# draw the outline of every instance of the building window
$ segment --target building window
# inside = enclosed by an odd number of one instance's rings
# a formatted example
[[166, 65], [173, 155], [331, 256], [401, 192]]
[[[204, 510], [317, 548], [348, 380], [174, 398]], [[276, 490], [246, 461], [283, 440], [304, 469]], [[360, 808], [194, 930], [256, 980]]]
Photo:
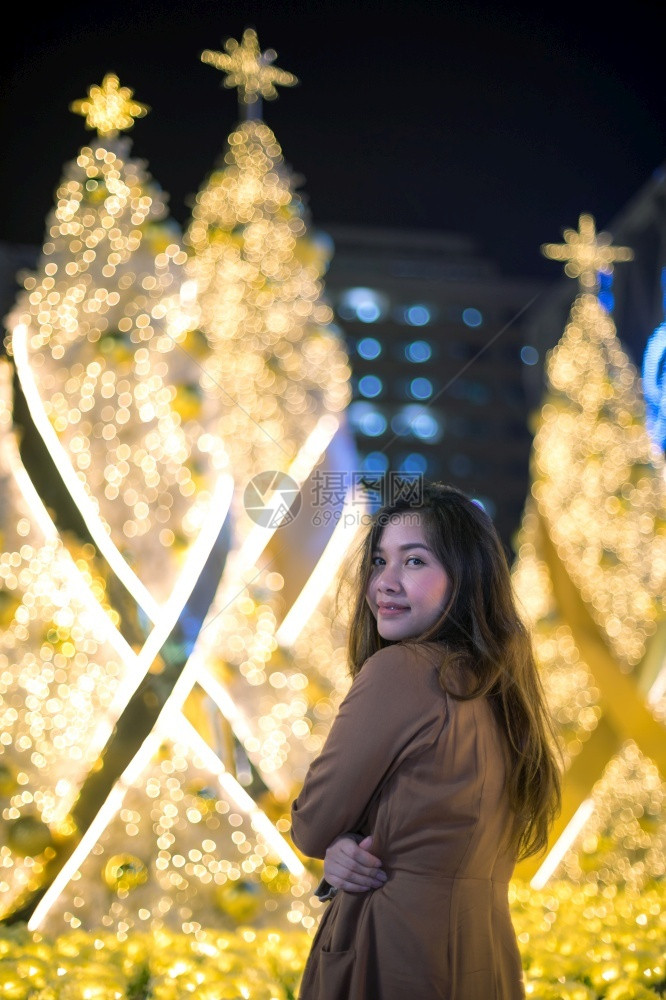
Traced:
[[432, 313], [430, 308], [422, 304], [414, 304], [404, 308], [401, 312], [401, 318], [407, 325], [419, 327], [424, 326], [431, 322], [432, 317]]
[[389, 465], [389, 460], [385, 453], [378, 451], [374, 451], [367, 454], [362, 461], [362, 467], [364, 471], [379, 473], [387, 472]]
[[359, 356], [366, 360], [374, 360], [381, 354], [382, 348], [381, 344], [376, 338], [370, 337], [366, 337], [358, 341], [356, 349]]
[[523, 363], [527, 365], [534, 365], [538, 363], [539, 359], [539, 353], [533, 346], [525, 345], [520, 352], [520, 356]]
[[350, 405], [348, 413], [350, 423], [353, 428], [360, 433], [366, 436], [375, 437], [381, 436], [386, 430], [388, 425], [385, 416], [375, 407], [369, 403], [355, 402]]
[[407, 344], [405, 348], [405, 357], [410, 361], [414, 363], [422, 363], [428, 360], [432, 357], [432, 349], [429, 343], [423, 340], [417, 340]]
[[391, 429], [399, 436], [412, 436], [429, 443], [435, 443], [440, 440], [443, 434], [443, 429], [441, 421], [427, 409], [418, 405], [409, 405], [400, 409], [391, 420]]
[[428, 462], [425, 456], [417, 452], [412, 452], [403, 457], [399, 464], [399, 471], [409, 473], [426, 474], [428, 467]]
[[423, 400], [430, 398], [433, 393], [433, 387], [431, 381], [424, 377], [419, 377], [411, 380], [409, 384], [409, 393], [414, 399]]
[[383, 318], [388, 313], [389, 305], [387, 297], [379, 292], [367, 287], [355, 287], [346, 290], [341, 295], [337, 307], [337, 312], [342, 319], [349, 320], [357, 320], [364, 323], [374, 323]]
[[469, 307], [462, 310], [462, 319], [465, 325], [474, 328], [481, 326], [483, 322], [483, 317], [480, 311], [474, 308], [469, 308]]
[[365, 375], [358, 380], [358, 390], [361, 395], [367, 398], [375, 398], [381, 394], [383, 387], [382, 379], [375, 375]]

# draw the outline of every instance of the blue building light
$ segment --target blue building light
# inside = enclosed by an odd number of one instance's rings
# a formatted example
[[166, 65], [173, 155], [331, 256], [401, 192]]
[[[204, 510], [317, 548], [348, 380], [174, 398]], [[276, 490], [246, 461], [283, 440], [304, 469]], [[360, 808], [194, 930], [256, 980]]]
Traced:
[[443, 427], [440, 420], [425, 407], [420, 405], [412, 404], [403, 407], [397, 412], [391, 421], [391, 428], [398, 436], [412, 436], [429, 443], [436, 443], [443, 436]]
[[387, 456], [384, 452], [374, 451], [367, 454], [362, 461], [362, 466], [364, 471], [382, 473], [387, 471], [389, 466], [389, 461]]
[[520, 356], [523, 363], [527, 365], [537, 365], [539, 358], [539, 353], [532, 345], [524, 345], [520, 352]]
[[360, 394], [367, 398], [375, 398], [382, 392], [383, 386], [382, 380], [377, 375], [365, 375], [359, 379], [358, 388]]
[[405, 347], [405, 355], [408, 360], [415, 363], [422, 363], [428, 360], [432, 357], [432, 349], [429, 343], [423, 340], [418, 340], [410, 343]]
[[410, 325], [419, 327], [427, 325], [431, 319], [431, 312], [429, 308], [421, 304], [415, 304], [405, 309], [404, 314], [405, 322]]
[[462, 312], [462, 317], [463, 323], [469, 327], [474, 328], [481, 326], [483, 322], [483, 317], [480, 311], [475, 308], [465, 308]]
[[427, 399], [433, 394], [433, 387], [431, 381], [424, 377], [418, 377], [413, 379], [412, 379], [409, 385], [409, 392], [413, 398], [421, 400]]
[[386, 314], [389, 305], [386, 296], [370, 288], [364, 287], [355, 287], [346, 290], [341, 296], [337, 308], [338, 313], [343, 319], [352, 320], [358, 320], [364, 323], [375, 323]]
[[654, 444], [663, 449], [666, 445], [666, 323], [662, 323], [654, 332], [648, 341], [643, 359], [642, 370], [642, 382], [646, 408], [646, 424], [649, 435]]
[[597, 296], [600, 303], [607, 313], [612, 313], [614, 306], [614, 295], [612, 290], [613, 282], [613, 274], [605, 274], [602, 272], [598, 272], [599, 289]]
[[377, 411], [371, 411], [363, 415], [358, 422], [358, 429], [363, 434], [370, 437], [377, 437], [382, 435], [387, 429], [387, 421], [385, 417]]
[[428, 462], [424, 455], [416, 452], [412, 452], [406, 456], [400, 463], [398, 471], [410, 473], [424, 474], [427, 472]]
[[375, 360], [381, 353], [382, 349], [382, 345], [376, 338], [370, 337], [365, 337], [358, 342], [357, 347], [357, 352], [359, 356], [367, 360]]

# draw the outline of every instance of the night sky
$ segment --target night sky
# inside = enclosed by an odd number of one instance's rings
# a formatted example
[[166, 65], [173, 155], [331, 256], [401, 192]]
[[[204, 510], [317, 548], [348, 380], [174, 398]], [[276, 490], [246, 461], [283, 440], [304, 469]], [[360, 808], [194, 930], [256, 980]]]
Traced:
[[224, 152], [227, 136], [239, 119], [236, 94], [222, 86], [223, 74], [199, 60], [203, 49], [223, 50], [224, 41], [254, 26], [262, 49], [277, 49], [276, 65], [297, 75], [299, 86], [280, 89], [280, 99], [263, 104], [263, 117], [274, 130], [289, 165], [301, 178], [313, 226], [355, 225], [464, 233], [472, 236], [480, 254], [496, 259], [505, 275], [553, 277], [557, 265], [540, 257], [541, 242], [560, 241], [563, 227], [576, 226], [580, 212], [590, 212], [603, 230], [666, 161], [666, 88], [664, 84], [664, 18], [660, 5], [637, 2], [617, 8], [554, 3], [537, 10], [532, 3], [386, 3], [186, 2], [116, 2], [109, 5], [72, 3], [53, 7], [45, 14], [17, 4], [18, 26], [6, 35], [0, 78], [0, 125], [2, 129], [0, 241], [42, 245], [45, 221], [64, 166], [93, 135], [68, 107], [112, 71], [152, 110], [131, 129], [132, 155], [145, 160], [151, 176], [168, 193], [171, 213], [182, 227], [188, 223], [191, 199]]

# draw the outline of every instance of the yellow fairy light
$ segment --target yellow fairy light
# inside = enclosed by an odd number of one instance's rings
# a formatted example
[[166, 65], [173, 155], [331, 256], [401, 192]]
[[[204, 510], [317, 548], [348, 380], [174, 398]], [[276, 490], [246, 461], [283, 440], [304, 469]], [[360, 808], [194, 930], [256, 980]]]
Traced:
[[518, 556], [512, 573], [516, 592], [534, 639], [534, 647], [553, 717], [564, 745], [564, 789], [562, 813], [556, 824], [550, 849], [532, 883], [544, 886], [560, 872], [576, 881], [596, 881], [601, 885], [639, 886], [662, 875], [666, 806], [659, 770], [666, 771], [666, 745], [659, 717], [659, 673], [663, 659], [663, 629], [666, 616], [666, 484], [664, 460], [648, 436], [638, 374], [619, 343], [614, 323], [593, 293], [598, 272], [610, 274], [615, 262], [632, 259], [628, 247], [613, 247], [607, 234], [596, 234], [592, 216], [581, 215], [579, 231], [565, 230], [566, 245], [543, 245], [545, 256], [566, 262], [566, 274], [579, 279], [580, 288], [561, 339], [547, 359], [547, 393], [537, 421], [531, 462], [532, 486], [518, 540]]
[[110, 72], [104, 78], [101, 86], [93, 85], [89, 88], [88, 97], [73, 102], [70, 107], [73, 112], [85, 116], [87, 128], [97, 130], [99, 135], [114, 136], [118, 131], [131, 129], [135, 119], [141, 117], [148, 113], [149, 107], [131, 99], [134, 91], [127, 87], [120, 87], [118, 77]]
[[39, 887], [45, 873], [45, 862], [53, 859], [55, 847], [76, 833], [67, 816], [90, 769], [96, 764], [104, 742], [100, 727], [111, 728], [118, 715], [114, 703], [126, 677], [125, 655], [132, 652], [113, 625], [104, 584], [92, 574], [85, 546], [79, 549], [76, 559], [66, 550], [21, 463], [16, 442], [2, 415], [9, 411], [9, 381], [6, 361], [0, 374], [0, 479], [4, 501], [0, 535], [0, 726], [3, 736], [0, 746], [2, 784], [0, 816], [0, 891], [3, 917], [12, 913]]
[[225, 44], [226, 53], [206, 49], [201, 56], [202, 61], [213, 66], [226, 74], [223, 84], [228, 88], [239, 87], [239, 101], [245, 104], [254, 104], [259, 98], [274, 99], [278, 96], [275, 85], [292, 86], [299, 82], [297, 77], [272, 65], [278, 54], [272, 49], [268, 49], [262, 53], [259, 47], [257, 34], [253, 29], [249, 28], [244, 31], [241, 43], [229, 37]]
[[[111, 114], [116, 92], [124, 102], [132, 95], [110, 78], [77, 108], [106, 140], [84, 147], [62, 179], [38, 271], [28, 277], [11, 319], [8, 342], [33, 416], [102, 556], [154, 625], [145, 642], [119, 648], [116, 683], [106, 688], [103, 708], [78, 696], [65, 706], [62, 673], [72, 659], [89, 671], [68, 607], [59, 608], [52, 627], [58, 697], [49, 698], [49, 715], [86, 710], [87, 750], [99, 749], [170, 635], [226, 519], [232, 484], [222, 471], [232, 467], [240, 496], [249, 476], [268, 467], [287, 469], [301, 487], [343, 425], [340, 415], [349, 398], [349, 364], [321, 286], [329, 251], [307, 235], [303, 209], [273, 133], [260, 122], [247, 123], [230, 136], [227, 166], [202, 193], [188, 237], [189, 255], [169, 236], [163, 199], [116, 132], [138, 106], [121, 104], [118, 118]], [[198, 936], [208, 900], [210, 922], [252, 910], [258, 922], [280, 917], [310, 934], [317, 921], [310, 877], [283, 835], [288, 828], [268, 818], [221, 763], [234, 755], [223, 741], [227, 719], [267, 787], [289, 796], [323, 740], [346, 682], [331, 602], [336, 566], [313, 547], [298, 619], [282, 652], [275, 634], [288, 609], [285, 568], [268, 551], [265, 565], [255, 565], [263, 545], [237, 505], [235, 551], [244, 553], [243, 573], [226, 579], [245, 591], [206, 632], [220, 642], [196, 649], [179, 676], [165, 676], [167, 707], [37, 906], [31, 925], [108, 926], [123, 941], [134, 928], [170, 926]], [[7, 824], [71, 801], [92, 763], [84, 754], [76, 772], [64, 758], [58, 782], [37, 802], [32, 774], [10, 767], [0, 776], [11, 795]], [[252, 35], [227, 53], [244, 64], [233, 72], [248, 104], [273, 93], [278, 79], [265, 52], [257, 76], [247, 67]], [[47, 742], [21, 730], [17, 742], [34, 741], [33, 769], [54, 767]], [[44, 681], [33, 666], [27, 707], [33, 728], [46, 717], [36, 711]], [[1, 564], [8, 586], [24, 570], [11, 553]], [[187, 712], [197, 714], [216, 751], [193, 730]], [[27, 616], [22, 610], [10, 641], [25, 642]], [[65, 738], [77, 746], [86, 735], [71, 725]], [[206, 693], [205, 710], [189, 707], [202, 693]], [[311, 668], [313, 646], [319, 650], [317, 670]]]
[[533, 637], [533, 646], [551, 714], [556, 722], [564, 756], [564, 765], [569, 767], [595, 729], [601, 716], [600, 693], [594, 682], [591, 671], [578, 646], [571, 628], [558, 608], [550, 571], [546, 560], [540, 556], [540, 533], [542, 529], [534, 502], [527, 502], [517, 540], [518, 557], [512, 569], [513, 587], [524, 619]]
[[627, 741], [618, 753], [608, 764], [603, 775], [592, 790], [588, 815], [577, 831], [576, 836], [555, 872], [556, 877], [568, 877], [577, 882], [591, 882], [603, 884], [619, 883], [630, 889], [640, 890], [654, 879], [663, 879], [666, 874], [666, 785], [654, 763], [645, 757], [633, 741]]
[[[197, 935], [206, 926], [222, 925], [233, 930], [241, 912], [257, 926], [301, 923], [307, 929], [310, 910], [300, 898], [312, 892], [315, 884], [297, 856], [261, 809], [224, 768], [216, 754], [178, 711], [178, 696], [174, 693], [158, 724], [119, 781], [104, 807], [39, 905], [29, 924], [31, 929], [49, 930], [61, 926], [114, 929], [123, 938], [141, 922], [152, 930], [165, 927]], [[86, 905], [76, 908], [75, 897], [83, 897], [81, 885], [96, 886]], [[285, 871], [277, 892], [276, 865]], [[118, 853], [117, 845], [127, 845]]]
[[547, 365], [550, 391], [541, 413], [533, 447], [533, 495], [546, 518], [553, 542], [594, 618], [602, 625], [609, 643], [629, 668], [640, 661], [648, 638], [664, 615], [666, 583], [666, 530], [662, 520], [666, 496], [663, 456], [658, 454], [647, 434], [637, 372], [620, 346], [612, 320], [592, 294], [578, 295], [562, 340], [550, 354]]
[[84, 147], [65, 171], [47, 227], [47, 236], [37, 271], [27, 276], [9, 320], [8, 351], [13, 355], [32, 417], [57, 465], [99, 551], [153, 623], [174, 583], [179, 563], [198, 534], [212, 505], [212, 484], [228, 463], [222, 442], [210, 433], [215, 414], [207, 415], [204, 395], [198, 384], [201, 369], [188, 296], [179, 294], [186, 254], [175, 241], [167, 221], [164, 197], [140, 161], [131, 160], [129, 138], [116, 138]]
[[563, 234], [566, 242], [562, 244], [543, 244], [541, 249], [544, 255], [554, 260], [565, 261], [565, 273], [570, 277], [578, 278], [581, 290], [595, 290], [598, 272], [608, 275], [612, 273], [614, 263], [633, 260], [633, 251], [628, 247], [611, 246], [611, 235], [603, 232], [596, 233], [595, 222], [591, 215], [581, 214], [579, 218], [579, 229], [565, 228]]
[[[184, 241], [191, 249], [187, 269], [197, 288], [198, 320], [212, 348], [211, 360], [200, 383], [207, 398], [215, 401], [219, 414], [218, 433], [228, 446], [230, 463], [239, 483], [247, 483], [254, 475], [267, 469], [285, 470], [323, 413], [336, 414], [345, 409], [350, 397], [350, 367], [343, 340], [331, 323], [332, 313], [323, 300], [322, 276], [327, 266], [326, 252], [307, 237], [301, 200], [292, 190], [292, 183], [275, 136], [262, 121], [246, 121], [229, 138], [225, 167], [213, 173], [199, 194]], [[243, 511], [239, 509], [238, 530], [242, 532], [249, 526]]]

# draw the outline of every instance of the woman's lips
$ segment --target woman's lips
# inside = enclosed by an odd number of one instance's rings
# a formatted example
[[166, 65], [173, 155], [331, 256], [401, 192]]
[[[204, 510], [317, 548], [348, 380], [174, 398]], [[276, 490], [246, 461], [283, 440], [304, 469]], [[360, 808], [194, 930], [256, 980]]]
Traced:
[[405, 612], [409, 611], [409, 606], [392, 605], [378, 605], [378, 614], [384, 617], [392, 617], [397, 616]]

